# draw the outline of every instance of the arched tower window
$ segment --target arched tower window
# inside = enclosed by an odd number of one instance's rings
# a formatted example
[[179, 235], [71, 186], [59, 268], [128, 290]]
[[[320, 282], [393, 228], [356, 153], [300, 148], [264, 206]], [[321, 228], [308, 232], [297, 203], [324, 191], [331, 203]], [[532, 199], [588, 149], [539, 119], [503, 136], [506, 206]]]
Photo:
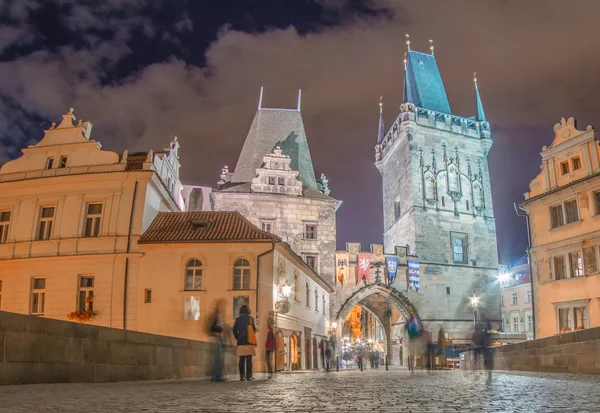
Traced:
[[425, 199], [428, 201], [434, 201], [435, 199], [435, 178], [432, 173], [427, 173], [425, 176]]
[[473, 186], [473, 206], [476, 208], [481, 208], [483, 205], [483, 190], [481, 185], [479, 182], [475, 182]]
[[308, 281], [306, 284], [306, 306], [310, 308], [310, 287]]
[[234, 263], [233, 276], [233, 290], [246, 290], [250, 289], [250, 264], [248, 260], [244, 259], [239, 259]]
[[448, 169], [448, 188], [449, 192], [454, 193], [460, 193], [460, 187], [459, 178], [460, 180], [458, 169], [455, 165], [450, 165]]
[[196, 259], [191, 259], [186, 263], [185, 274], [185, 281], [184, 290], [188, 291], [201, 290], [202, 284], [202, 264], [200, 260]]

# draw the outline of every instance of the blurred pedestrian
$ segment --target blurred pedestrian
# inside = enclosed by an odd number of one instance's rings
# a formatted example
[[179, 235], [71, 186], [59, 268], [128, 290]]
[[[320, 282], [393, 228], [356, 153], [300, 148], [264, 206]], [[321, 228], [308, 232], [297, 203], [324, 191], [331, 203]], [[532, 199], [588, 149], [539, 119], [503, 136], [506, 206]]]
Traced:
[[214, 341], [213, 346], [213, 360], [212, 381], [216, 382], [220, 382], [224, 381], [223, 375], [224, 367], [223, 340], [222, 342], [223, 328], [223, 324], [226, 302], [223, 298], [216, 302], [214, 313], [211, 318], [209, 329], [209, 333], [212, 337]]
[[276, 344], [274, 330], [273, 331], [274, 322], [272, 318], [269, 318], [268, 323], [267, 321], [268, 326], [268, 330], [267, 335], [265, 346], [265, 355], [267, 367], [268, 375], [268, 379], [271, 379], [273, 375], [273, 370], [271, 360], [272, 356], [276, 348]]
[[233, 333], [237, 343], [237, 348], [236, 353], [239, 358], [239, 364], [240, 380], [242, 381], [246, 380], [249, 381], [254, 380], [252, 368], [252, 358], [256, 353], [256, 329], [253, 317], [250, 316], [250, 310], [248, 305], [242, 305], [240, 309], [240, 314], [236, 319], [233, 328]]
[[332, 343], [329, 342], [331, 341], [325, 341], [325, 345], [324, 343], [325, 349], [324, 353], [325, 355], [325, 361], [326, 371], [330, 373], [330, 368], [332, 353]]

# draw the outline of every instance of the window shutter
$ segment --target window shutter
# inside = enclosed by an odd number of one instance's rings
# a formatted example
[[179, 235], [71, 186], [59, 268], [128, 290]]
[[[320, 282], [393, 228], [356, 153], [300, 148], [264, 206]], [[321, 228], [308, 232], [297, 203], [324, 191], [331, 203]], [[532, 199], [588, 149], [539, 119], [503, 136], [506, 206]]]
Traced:
[[587, 275], [591, 274], [596, 273], [597, 269], [597, 265], [594, 245], [590, 247], [584, 247], [583, 252], [585, 267], [585, 274]]

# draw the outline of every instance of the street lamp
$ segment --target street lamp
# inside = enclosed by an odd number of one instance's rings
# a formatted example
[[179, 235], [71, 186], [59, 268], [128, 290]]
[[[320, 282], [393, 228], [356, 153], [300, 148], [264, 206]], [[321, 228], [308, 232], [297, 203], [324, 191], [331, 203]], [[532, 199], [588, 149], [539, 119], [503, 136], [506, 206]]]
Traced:
[[510, 274], [507, 272], [501, 272], [498, 276], [498, 281], [502, 284], [504, 284], [508, 282], [510, 277]]
[[277, 314], [283, 314], [289, 312], [291, 305], [289, 299], [291, 295], [291, 287], [286, 279], [286, 283], [281, 288], [281, 295], [283, 298], [275, 303], [275, 325], [277, 325]]
[[292, 289], [287, 280], [286, 279], [286, 284], [282, 286], [282, 294], [285, 300], [289, 300], [289, 299], [291, 296], [291, 291]]
[[471, 305], [473, 309], [474, 313], [474, 325], [476, 328], [477, 316], [477, 307], [479, 306], [480, 300], [479, 295], [478, 297], [475, 293], [475, 291], [473, 291], [473, 295], [470, 299]]

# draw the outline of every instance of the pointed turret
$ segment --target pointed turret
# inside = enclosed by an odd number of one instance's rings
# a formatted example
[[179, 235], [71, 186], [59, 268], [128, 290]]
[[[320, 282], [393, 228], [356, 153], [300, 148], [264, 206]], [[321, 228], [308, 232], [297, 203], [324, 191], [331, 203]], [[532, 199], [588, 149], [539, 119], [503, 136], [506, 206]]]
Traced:
[[487, 122], [484, 111], [482, 102], [478, 88], [478, 81], [476, 75], [476, 71], [474, 74], [474, 80], [476, 96], [477, 116], [477, 120]]
[[379, 108], [380, 113], [378, 129], [378, 133], [377, 144], [381, 144], [383, 141], [385, 134], [384, 124], [382, 110], [383, 105], [382, 101], [382, 97], [380, 97]]
[[451, 110], [442, 80], [433, 51], [433, 44], [431, 41], [430, 48], [431, 54], [423, 53], [411, 50], [410, 45], [410, 41], [407, 34], [407, 50], [404, 60], [405, 71], [404, 88], [404, 102], [412, 103], [418, 107], [444, 113], [451, 114]]

